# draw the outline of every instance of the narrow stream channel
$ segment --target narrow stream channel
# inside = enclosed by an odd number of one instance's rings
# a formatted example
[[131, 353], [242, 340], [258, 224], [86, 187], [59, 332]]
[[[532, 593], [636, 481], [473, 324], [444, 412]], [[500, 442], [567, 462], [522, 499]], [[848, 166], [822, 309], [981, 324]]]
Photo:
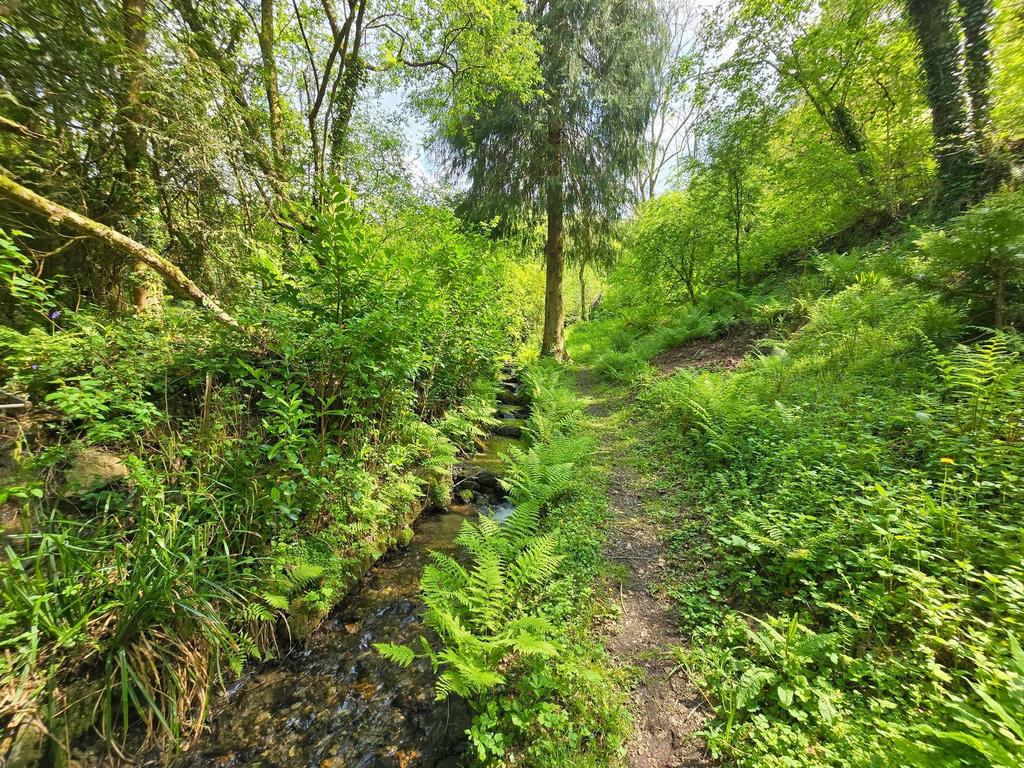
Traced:
[[504, 421], [469, 462], [470, 471], [455, 488], [456, 494], [473, 495], [473, 504], [454, 503], [441, 512], [425, 512], [416, 523], [410, 544], [387, 553], [303, 645], [294, 649], [279, 660], [254, 669], [236, 683], [216, 709], [206, 734], [173, 764], [175, 768], [419, 768], [454, 768], [463, 764], [468, 713], [461, 701], [436, 702], [430, 663], [420, 658], [407, 670], [382, 659], [372, 646], [377, 642], [416, 644], [422, 631], [419, 579], [431, 551], [457, 552], [454, 539], [464, 521], [483, 513], [502, 519], [512, 508], [494, 494], [495, 474], [500, 466], [500, 452], [517, 441], [520, 412], [505, 406], [499, 412]]

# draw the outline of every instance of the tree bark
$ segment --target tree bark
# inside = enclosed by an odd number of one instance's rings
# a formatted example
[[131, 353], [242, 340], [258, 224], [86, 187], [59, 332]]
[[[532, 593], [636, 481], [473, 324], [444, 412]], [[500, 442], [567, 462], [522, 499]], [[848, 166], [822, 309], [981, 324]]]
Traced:
[[564, 182], [562, 174], [562, 128], [560, 122], [555, 122], [548, 131], [548, 141], [550, 156], [548, 175], [546, 181], [546, 202], [547, 224], [545, 253], [546, 257], [546, 278], [543, 334], [541, 355], [561, 360], [565, 359], [563, 289], [564, 267]]
[[956, 207], [971, 194], [973, 185], [974, 155], [968, 143], [967, 119], [961, 73], [959, 41], [957, 31], [954, 27], [950, 0], [906, 0], [908, 15], [920, 48], [922, 66], [925, 77], [925, 95], [932, 113], [932, 131], [935, 143], [934, 151], [938, 172], [940, 202], [951, 208]]
[[689, 246], [689, 257], [684, 266], [684, 282], [687, 290], [691, 305], [696, 306], [696, 300], [694, 280], [695, 265], [696, 261], [698, 246], [692, 242]]
[[866, 154], [868, 139], [863, 127], [847, 105], [833, 103], [830, 89], [824, 87], [816, 81], [810, 81], [801, 72], [797, 63], [793, 61], [791, 66], [775, 68], [779, 75], [792, 78], [804, 92], [812, 106], [822, 119], [839, 145], [852, 158], [860, 176], [874, 188], [875, 184], [874, 172]]
[[[121, 226], [138, 238], [145, 228], [146, 191], [144, 173], [146, 154], [146, 139], [143, 128], [145, 118], [142, 107], [143, 75], [142, 62], [146, 52], [147, 38], [146, 20], [147, 0], [122, 0], [122, 18], [124, 42], [124, 58], [121, 66], [122, 102], [118, 111], [118, 124], [123, 150], [126, 194], [118, 212]], [[133, 267], [134, 278], [133, 303], [136, 311], [144, 311], [151, 302], [148, 271], [142, 262], [136, 262]]]
[[0, 130], [14, 134], [24, 139], [29, 139], [42, 138], [37, 134], [25, 126], [21, 124], [0, 115]]
[[235, 328], [242, 327], [236, 319], [221, 308], [216, 301], [202, 290], [176, 266], [140, 243], [112, 228], [81, 215], [33, 192], [19, 184], [4, 174], [0, 174], [0, 193], [24, 208], [44, 215], [55, 225], [64, 224], [82, 233], [99, 239], [136, 261], [143, 263], [161, 275], [170, 283], [185, 293], [191, 300], [211, 311], [220, 322]]
[[580, 294], [580, 320], [585, 322], [587, 319], [586, 288], [585, 275], [585, 262], [580, 261], [578, 274]]
[[990, 86], [991, 70], [989, 30], [992, 22], [993, 9], [991, 0], [960, 0], [962, 11], [962, 24], [964, 35], [965, 80], [971, 111], [971, 125], [974, 139], [979, 149], [984, 149], [987, 141], [990, 118], [991, 100]]
[[832, 108], [830, 123], [834, 131], [838, 136], [843, 149], [852, 157], [859, 174], [870, 183], [874, 184], [874, 174], [866, 154], [867, 146], [867, 139], [863, 129], [847, 106], [840, 103]]
[[734, 240], [735, 274], [737, 291], [742, 288], [741, 255], [742, 199], [742, 181], [739, 170], [730, 169], [729, 173], [731, 198], [730, 202], [733, 216], [734, 232]]
[[357, 53], [353, 53], [345, 65], [345, 70], [340, 83], [340, 93], [334, 106], [335, 113], [331, 127], [331, 165], [337, 173], [340, 168], [348, 150], [348, 142], [351, 123], [359, 90], [363, 82], [365, 73], [362, 62]]
[[275, 54], [274, 5], [273, 0], [261, 0], [261, 14], [258, 38], [263, 67], [263, 76], [268, 106], [272, 163], [279, 183], [283, 183], [285, 174], [285, 156], [282, 108], [279, 87], [279, 80]]
[[995, 273], [993, 327], [999, 330], [1003, 330], [1005, 326], [1005, 308], [1006, 304], [1005, 293], [1005, 286], [1006, 282], [1004, 270], [1000, 269]]

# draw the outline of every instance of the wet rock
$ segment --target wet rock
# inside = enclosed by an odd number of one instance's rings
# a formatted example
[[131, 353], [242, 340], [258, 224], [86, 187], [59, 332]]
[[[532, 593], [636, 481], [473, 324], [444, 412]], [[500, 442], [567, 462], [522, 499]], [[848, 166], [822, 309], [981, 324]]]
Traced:
[[478, 473], [475, 477], [476, 485], [482, 490], [489, 490], [497, 487], [498, 479], [494, 473], [485, 470]]
[[521, 425], [515, 424], [502, 424], [494, 428], [493, 433], [499, 436], [514, 438], [518, 439], [523, 436], [523, 429]]
[[79, 495], [105, 488], [127, 478], [129, 474], [128, 468], [117, 454], [101, 448], [89, 447], [81, 451], [72, 461], [65, 475], [69, 495]]
[[496, 414], [497, 418], [504, 420], [518, 420], [526, 418], [528, 414], [528, 410], [518, 405], [510, 404], [499, 404]]
[[498, 392], [498, 401], [503, 404], [510, 405], [523, 406], [528, 404], [528, 400], [523, 393], [504, 389]]

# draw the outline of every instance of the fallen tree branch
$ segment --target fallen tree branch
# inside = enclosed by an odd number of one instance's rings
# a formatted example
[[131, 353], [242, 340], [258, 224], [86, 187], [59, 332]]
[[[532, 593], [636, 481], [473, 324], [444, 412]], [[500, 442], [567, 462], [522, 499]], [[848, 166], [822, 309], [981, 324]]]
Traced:
[[242, 327], [236, 319], [220, 307], [218, 303], [201, 289], [176, 266], [145, 246], [114, 229], [77, 213], [31, 191], [0, 172], [0, 194], [7, 196], [23, 207], [44, 215], [55, 224], [64, 224], [80, 232], [103, 241], [115, 249], [152, 268], [168, 282], [182, 291], [196, 303], [212, 312], [220, 322], [235, 328]]

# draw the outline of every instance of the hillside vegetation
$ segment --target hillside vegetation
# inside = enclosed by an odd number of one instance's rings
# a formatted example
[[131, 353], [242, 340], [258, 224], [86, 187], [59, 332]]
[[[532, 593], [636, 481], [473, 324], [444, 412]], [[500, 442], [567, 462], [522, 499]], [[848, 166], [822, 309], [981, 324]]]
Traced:
[[[636, 465], [658, 492], [649, 509], [662, 526], [672, 560], [664, 590], [672, 599], [683, 636], [678, 659], [710, 701], [714, 715], [703, 733], [710, 754], [726, 763], [744, 766], [1017, 765], [1024, 757], [1024, 661], [1021, 639], [1024, 368], [1018, 326], [1024, 265], [1024, 198], [1015, 180], [960, 212], [920, 199], [935, 192], [919, 112], [888, 112], [899, 123], [865, 125], [866, 150], [853, 156], [841, 143], [811, 139], [827, 129], [815, 104], [801, 99], [735, 115], [750, 79], [749, 48], [738, 48], [728, 61], [734, 98], [720, 145], [693, 160], [686, 185], [646, 202], [624, 230], [625, 248], [591, 321], [572, 328], [568, 351], [614, 388], [630, 388]], [[849, 17], [829, 15], [825, 14], [784, 48], [794, 57], [834, 56], [833, 35], [849, 34]], [[874, 90], [875, 69], [858, 59], [845, 72], [850, 106], [886, 96]], [[775, 15], [745, 16], [756, 4], [743, 3], [731, 39], [777, 30]], [[872, 37], [889, 62], [907, 62], [897, 27]], [[909, 102], [914, 100], [913, 76], [899, 84]], [[743, 122], [757, 115], [760, 132], [751, 134]], [[1005, 110], [1017, 95], [995, 91]]]

